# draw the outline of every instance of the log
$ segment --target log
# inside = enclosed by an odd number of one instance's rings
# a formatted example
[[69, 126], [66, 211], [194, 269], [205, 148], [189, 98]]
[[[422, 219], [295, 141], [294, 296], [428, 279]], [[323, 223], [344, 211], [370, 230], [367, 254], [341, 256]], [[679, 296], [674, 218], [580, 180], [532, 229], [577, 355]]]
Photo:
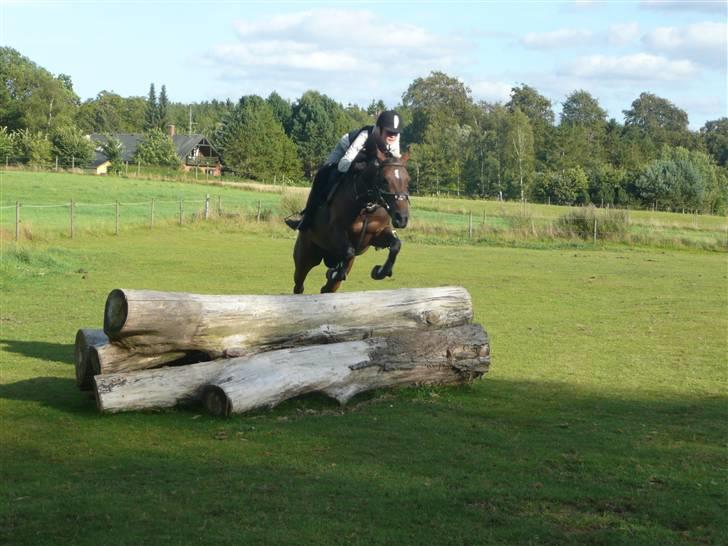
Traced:
[[[354, 340], [406, 330], [449, 327], [468, 323], [472, 318], [472, 302], [469, 294], [463, 287], [439, 287], [312, 295], [276, 296], [237, 295], [213, 296], [179, 293], [115, 289], [108, 295], [104, 315], [104, 330], [117, 349], [98, 352], [100, 373], [129, 371], [162, 365], [166, 354], [202, 350], [214, 359], [247, 356], [260, 352], [303, 345]], [[128, 360], [136, 355], [154, 356], [125, 364], [124, 353]]]
[[289, 398], [311, 392], [322, 392], [344, 403], [357, 393], [376, 388], [404, 385], [427, 384], [456, 384], [466, 382], [482, 375], [488, 370], [490, 355], [487, 335], [480, 324], [470, 324], [441, 330], [401, 332], [388, 337], [375, 337], [362, 340], [282, 349], [254, 355], [177, 367], [168, 367], [121, 374], [98, 375], [94, 377], [97, 407], [103, 413], [173, 407], [182, 403], [204, 400], [209, 412], [218, 415], [228, 415], [266, 406], [271, 407]]
[[109, 343], [109, 339], [103, 331], [99, 329], [79, 329], [76, 334], [75, 341], [74, 359], [76, 378], [76, 383], [80, 390], [87, 391], [93, 389], [93, 380], [94, 370], [89, 354], [92, 347], [104, 345]]

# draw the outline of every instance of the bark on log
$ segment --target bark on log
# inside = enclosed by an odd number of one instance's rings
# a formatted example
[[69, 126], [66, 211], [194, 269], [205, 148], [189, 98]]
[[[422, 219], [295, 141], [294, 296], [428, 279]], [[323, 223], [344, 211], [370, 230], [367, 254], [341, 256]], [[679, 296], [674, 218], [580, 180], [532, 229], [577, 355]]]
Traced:
[[93, 381], [94, 371], [91, 359], [89, 354], [92, 347], [104, 345], [109, 343], [109, 339], [103, 331], [99, 329], [78, 329], [75, 339], [75, 344], [74, 359], [76, 378], [76, 383], [80, 390], [87, 391], [93, 389]]
[[190, 294], [116, 289], [112, 291], [107, 299], [104, 316], [104, 330], [116, 347], [113, 352], [98, 351], [101, 373], [140, 369], [143, 359], [125, 366], [121, 349], [128, 351], [128, 358], [138, 355], [155, 356], [143, 365], [151, 368], [163, 364], [161, 357], [167, 353], [202, 351], [214, 358], [246, 356], [265, 351], [302, 345], [353, 340], [405, 330], [448, 327], [468, 323], [472, 318], [472, 303], [469, 293], [462, 287], [438, 287], [296, 296], [211, 296]]
[[404, 332], [388, 337], [375, 337], [364, 340], [284, 349], [248, 356], [177, 367], [168, 367], [125, 374], [96, 375], [94, 379], [97, 403], [100, 412], [114, 412], [172, 407], [178, 404], [204, 398], [209, 411], [218, 415], [227, 415], [265, 406], [273, 406], [289, 398], [311, 392], [323, 392], [344, 403], [357, 393], [372, 389], [400, 385], [429, 384], [457, 384], [479, 377], [487, 371], [490, 360], [487, 334], [480, 325], [471, 324], [441, 330]]
[[130, 372], [162, 366], [184, 357], [186, 353], [182, 351], [170, 352], [158, 354], [144, 354], [135, 352], [117, 343], [107, 343], [107, 344], [91, 347], [89, 353], [89, 362], [93, 369], [93, 375]]

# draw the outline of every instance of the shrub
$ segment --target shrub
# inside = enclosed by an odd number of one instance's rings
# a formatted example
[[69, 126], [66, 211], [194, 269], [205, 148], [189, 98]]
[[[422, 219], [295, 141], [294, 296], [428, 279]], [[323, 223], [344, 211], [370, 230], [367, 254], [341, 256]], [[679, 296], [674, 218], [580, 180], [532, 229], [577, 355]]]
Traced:
[[626, 234], [629, 224], [629, 216], [626, 210], [602, 209], [600, 214], [595, 207], [590, 206], [573, 210], [558, 219], [556, 225], [559, 230], [566, 235], [576, 236], [583, 239], [590, 239], [594, 237], [595, 221], [597, 238], [602, 239], [609, 238], [613, 239], [622, 237]]

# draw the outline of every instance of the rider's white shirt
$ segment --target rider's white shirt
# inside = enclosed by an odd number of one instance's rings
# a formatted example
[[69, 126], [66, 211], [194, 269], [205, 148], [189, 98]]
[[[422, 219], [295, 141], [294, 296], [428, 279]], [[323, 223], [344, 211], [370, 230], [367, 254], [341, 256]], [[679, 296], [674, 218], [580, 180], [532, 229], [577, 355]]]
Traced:
[[[351, 144], [349, 141], [349, 133], [343, 135], [339, 142], [326, 160], [325, 164], [330, 165], [338, 163], [337, 167], [338, 171], [344, 173], [348, 171], [353, 161], [363, 148], [369, 136], [368, 131], [361, 131]], [[388, 152], [397, 158], [401, 158], [400, 147], [400, 135], [397, 134], [395, 142], [387, 147]], [[378, 131], [377, 126], [373, 130]]]

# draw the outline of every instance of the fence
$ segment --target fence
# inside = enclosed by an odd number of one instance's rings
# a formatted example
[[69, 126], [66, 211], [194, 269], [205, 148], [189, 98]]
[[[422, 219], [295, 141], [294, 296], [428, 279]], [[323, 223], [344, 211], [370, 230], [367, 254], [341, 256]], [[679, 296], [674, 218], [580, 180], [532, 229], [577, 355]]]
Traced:
[[244, 216], [259, 221], [268, 217], [271, 213], [270, 209], [264, 208], [260, 198], [251, 209], [249, 202], [233, 204], [226, 202], [225, 207], [221, 195], [213, 197], [208, 193], [202, 200], [180, 198], [176, 200], [152, 199], [148, 201], [132, 202], [115, 201], [108, 203], [85, 203], [72, 200], [62, 204], [30, 205], [18, 201], [13, 205], [0, 206], [0, 226], [7, 231], [12, 230], [16, 242], [30, 236], [35, 219], [42, 217], [42, 224], [47, 230], [64, 230], [69, 238], [76, 237], [80, 219], [84, 222], [84, 227], [107, 227], [113, 224], [113, 231], [116, 236], [121, 234], [122, 223], [138, 226], [146, 224], [153, 229], [156, 222], [173, 220], [180, 225], [191, 222], [224, 216], [237, 217]]

